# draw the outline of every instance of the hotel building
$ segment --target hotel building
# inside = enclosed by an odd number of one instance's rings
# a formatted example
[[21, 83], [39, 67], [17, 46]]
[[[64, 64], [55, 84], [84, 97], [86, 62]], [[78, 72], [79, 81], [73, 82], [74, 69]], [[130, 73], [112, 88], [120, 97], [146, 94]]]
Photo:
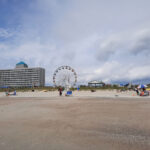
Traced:
[[45, 84], [45, 69], [43, 68], [38, 67], [34, 68], [28, 68], [28, 65], [23, 62], [19, 62], [16, 66], [15, 69], [0, 70], [0, 87], [21, 87], [38, 86], [44, 86]]

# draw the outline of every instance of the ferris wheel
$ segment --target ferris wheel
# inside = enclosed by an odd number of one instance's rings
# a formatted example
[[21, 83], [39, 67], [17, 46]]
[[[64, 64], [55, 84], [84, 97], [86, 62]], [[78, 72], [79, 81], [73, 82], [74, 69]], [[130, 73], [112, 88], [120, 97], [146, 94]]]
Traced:
[[77, 75], [74, 69], [73, 69], [69, 66], [62, 66], [58, 68], [57, 68], [54, 73], [53, 76], [53, 80], [54, 86], [58, 87], [59, 86], [67, 88], [70, 88], [75, 86], [77, 81]]

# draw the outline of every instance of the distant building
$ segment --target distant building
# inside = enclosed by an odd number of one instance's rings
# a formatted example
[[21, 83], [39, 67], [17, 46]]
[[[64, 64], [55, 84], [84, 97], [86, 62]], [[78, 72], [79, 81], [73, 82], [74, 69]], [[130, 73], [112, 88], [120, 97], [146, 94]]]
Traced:
[[45, 84], [45, 69], [43, 68], [38, 67], [34, 68], [28, 68], [28, 66], [27, 64], [23, 62], [19, 62], [18, 64], [17, 62], [15, 69], [0, 70], [0, 87], [21, 87], [38, 86], [44, 86]]
[[105, 86], [105, 83], [101, 81], [95, 81], [97, 80], [88, 82], [88, 86], [91, 87], [101, 87]]

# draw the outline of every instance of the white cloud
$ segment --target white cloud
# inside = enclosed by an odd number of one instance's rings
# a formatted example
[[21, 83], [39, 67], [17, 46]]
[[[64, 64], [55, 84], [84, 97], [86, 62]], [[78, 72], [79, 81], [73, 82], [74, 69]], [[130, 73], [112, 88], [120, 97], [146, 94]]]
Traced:
[[8, 29], [0, 28], [0, 38], [5, 38], [3, 39], [11, 37], [15, 34], [12, 32]]

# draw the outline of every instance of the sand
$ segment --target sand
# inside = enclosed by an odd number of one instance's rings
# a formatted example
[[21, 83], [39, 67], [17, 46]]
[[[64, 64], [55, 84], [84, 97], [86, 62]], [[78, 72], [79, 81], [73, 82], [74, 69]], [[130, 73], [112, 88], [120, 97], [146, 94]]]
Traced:
[[[130, 92], [123, 95], [115, 96], [113, 92], [107, 97], [104, 98], [102, 92], [97, 92], [93, 93], [87, 92], [74, 93], [72, 97], [64, 97], [66, 96], [59, 97], [57, 92], [52, 93], [50, 92], [43, 92], [38, 98], [37, 96], [40, 92], [19, 93], [16, 97], [11, 96], [7, 97], [1, 94], [0, 101], [0, 150], [150, 150], [150, 144], [150, 98], [144, 98], [133, 96]], [[40, 97], [43, 93], [44, 97]], [[87, 94], [91, 94], [89, 98]]]
[[[86, 91], [73, 91], [73, 97], [79, 98], [80, 97], [126, 97], [135, 98], [139, 98], [139, 96], [137, 96], [135, 91], [128, 91], [122, 92], [118, 92], [115, 90], [97, 90], [96, 92]], [[58, 91], [47, 91], [49, 92], [37, 91], [33, 92], [29, 91], [30, 92], [17, 92], [17, 95], [15, 96], [10, 96], [13, 97], [55, 97], [59, 96], [59, 95]], [[0, 97], [6, 97], [6, 96], [5, 92], [0, 92]], [[63, 95], [64, 96], [66, 92], [64, 90]]]

